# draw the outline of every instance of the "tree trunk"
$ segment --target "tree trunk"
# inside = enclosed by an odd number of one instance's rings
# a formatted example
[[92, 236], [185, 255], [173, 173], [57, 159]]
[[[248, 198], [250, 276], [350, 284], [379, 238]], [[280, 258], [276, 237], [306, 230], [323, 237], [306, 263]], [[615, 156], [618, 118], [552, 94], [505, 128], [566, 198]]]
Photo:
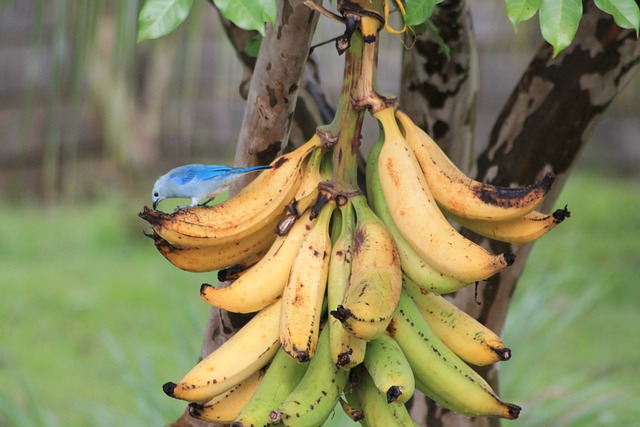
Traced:
[[[590, 2], [586, 2], [584, 15], [572, 46], [552, 59], [552, 46], [545, 44], [540, 48], [511, 94], [492, 129], [487, 147], [476, 159], [477, 180], [505, 186], [530, 184], [551, 170], [556, 176], [552, 190], [540, 210], [547, 211], [552, 208], [575, 162], [598, 122], [614, 98], [629, 81], [640, 65], [640, 43], [633, 30], [624, 30], [617, 26], [609, 15], [604, 14]], [[452, 65], [459, 63], [458, 46], [469, 43], [461, 52], [473, 51], [471, 38], [465, 43], [463, 30], [451, 32], [461, 37], [452, 42], [452, 64], [446, 67], [426, 49], [418, 48], [407, 54], [422, 57], [405, 60], [405, 64], [424, 64], [415, 68], [409, 84], [403, 84], [403, 88], [426, 88], [430, 90], [403, 90], [403, 108], [408, 109], [407, 104], [430, 105], [422, 124], [438, 135], [434, 123], [460, 123], [461, 118], [474, 116], [475, 102], [467, 102], [469, 110], [465, 112], [451, 106], [457, 103], [446, 98], [456, 92], [443, 90], [435, 91], [430, 88], [442, 88], [439, 82], [470, 81], [469, 67]], [[475, 236], [475, 240], [482, 243], [496, 253], [510, 250], [518, 255], [515, 264], [478, 287], [478, 306], [472, 285], [460, 291], [453, 298], [456, 304], [498, 333], [502, 330], [513, 292], [532, 248], [532, 244], [515, 247]], [[413, 400], [412, 415], [420, 425], [451, 427], [474, 426], [500, 426], [499, 419], [471, 418], [453, 414], [422, 396]], [[448, 36], [450, 27], [464, 29], [470, 26], [467, 13], [450, 13], [466, 10], [465, 2], [451, 1], [443, 4], [434, 23], [447, 26], [440, 31], [444, 38]], [[448, 139], [444, 134], [444, 148], [453, 153], [465, 153], [466, 148], [456, 150], [451, 144], [469, 144], [463, 136]], [[497, 367], [492, 366], [482, 372], [497, 389]], [[418, 46], [437, 46], [425, 35]], [[458, 24], [448, 21], [446, 17], [456, 17]], [[470, 94], [463, 92], [462, 105]], [[448, 131], [450, 126], [440, 126]], [[463, 58], [474, 56], [468, 53]]]

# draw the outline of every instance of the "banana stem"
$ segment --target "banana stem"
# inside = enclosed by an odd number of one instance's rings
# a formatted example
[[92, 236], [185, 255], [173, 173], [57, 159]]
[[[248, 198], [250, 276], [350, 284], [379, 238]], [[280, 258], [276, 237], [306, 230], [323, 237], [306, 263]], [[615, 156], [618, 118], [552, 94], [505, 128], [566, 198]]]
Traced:
[[345, 54], [345, 63], [342, 88], [338, 107], [334, 121], [328, 126], [327, 133], [337, 139], [336, 144], [333, 149], [333, 161], [334, 167], [333, 180], [344, 185], [346, 190], [352, 190], [357, 188], [357, 161], [362, 127], [365, 111], [355, 109], [352, 100], [357, 90], [362, 71], [362, 55], [364, 45], [361, 33], [357, 30], [351, 37], [350, 47]]
[[358, 81], [354, 102], [356, 108], [360, 109], [369, 108], [372, 115], [382, 110], [395, 103], [395, 98], [387, 98], [378, 93], [375, 89], [375, 72], [377, 65], [377, 60], [378, 38], [374, 42], [366, 43], [363, 48], [362, 67], [362, 73]]

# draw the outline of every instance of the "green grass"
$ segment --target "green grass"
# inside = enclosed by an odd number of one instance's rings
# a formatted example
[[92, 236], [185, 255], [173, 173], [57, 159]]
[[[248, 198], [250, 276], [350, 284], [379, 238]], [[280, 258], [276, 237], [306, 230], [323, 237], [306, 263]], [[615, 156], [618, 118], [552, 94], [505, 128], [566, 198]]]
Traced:
[[513, 359], [501, 366], [504, 397], [522, 404], [524, 410], [518, 426], [612, 426], [635, 425], [640, 414], [637, 404], [640, 388], [637, 363], [640, 358], [640, 336], [638, 332], [640, 291], [636, 278], [640, 275], [640, 223], [637, 218], [640, 205], [640, 187], [636, 181], [615, 181], [580, 174], [571, 178], [559, 200], [559, 205], [568, 204], [572, 214], [571, 218], [537, 243], [516, 292], [504, 333], [505, 342], [513, 348]]
[[[96, 204], [48, 209], [1, 204], [0, 213], [1, 331], [0, 362], [0, 426], [160, 426], [177, 418], [186, 405], [164, 396], [160, 387], [164, 382], [179, 379], [196, 361], [209, 308], [198, 296], [199, 284], [216, 279], [212, 274], [190, 274], [174, 268], [155, 251], [151, 242], [142, 235], [143, 222], [136, 217], [141, 204], [112, 197]], [[640, 224], [637, 220], [640, 192], [636, 182], [610, 181], [581, 174], [572, 177], [558, 203], [568, 204], [573, 216], [536, 245], [518, 288], [505, 330], [505, 341], [513, 350], [513, 359], [502, 365], [502, 396], [524, 407], [523, 418], [512, 425], [524, 426], [558, 425], [573, 426], [631, 425], [640, 415], [633, 398], [640, 396], [637, 368], [640, 352], [639, 315], [640, 289], [636, 279], [640, 274]]]

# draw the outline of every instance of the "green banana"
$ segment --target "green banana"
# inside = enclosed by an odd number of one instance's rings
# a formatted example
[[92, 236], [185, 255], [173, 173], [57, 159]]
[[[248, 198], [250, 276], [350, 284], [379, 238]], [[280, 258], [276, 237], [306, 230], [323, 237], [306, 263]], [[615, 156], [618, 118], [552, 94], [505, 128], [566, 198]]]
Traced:
[[430, 397], [449, 409], [467, 416], [495, 416], [516, 420], [522, 409], [518, 406], [504, 401], [499, 398], [484, 379], [449, 349], [432, 331], [407, 293], [403, 291], [398, 308], [388, 330], [403, 351], [413, 370], [415, 376], [431, 390]]
[[286, 426], [298, 426], [302, 427], [319, 426], [331, 415], [347, 382], [348, 372], [335, 366], [330, 356], [329, 343], [329, 329], [325, 326], [321, 331], [315, 355], [310, 361], [307, 371], [299, 384], [276, 409], [270, 412], [270, 419], [272, 423], [282, 423]]
[[413, 395], [415, 384], [414, 376], [411, 367], [404, 354], [396, 342], [386, 333], [373, 340], [368, 343], [364, 363], [375, 384], [379, 391], [385, 395], [388, 402], [396, 402], [400, 404], [406, 403]]
[[360, 366], [356, 368], [357, 382], [355, 392], [360, 403], [364, 414], [364, 420], [368, 427], [404, 427], [406, 426], [413, 427], [414, 424], [405, 406], [396, 402], [388, 403], [384, 394], [380, 393], [368, 371]]
[[307, 371], [309, 363], [299, 363], [293, 359], [280, 347], [269, 367], [263, 379], [254, 394], [232, 423], [231, 427], [239, 427], [262, 426], [270, 424], [269, 414], [271, 410], [279, 405], [300, 382]]

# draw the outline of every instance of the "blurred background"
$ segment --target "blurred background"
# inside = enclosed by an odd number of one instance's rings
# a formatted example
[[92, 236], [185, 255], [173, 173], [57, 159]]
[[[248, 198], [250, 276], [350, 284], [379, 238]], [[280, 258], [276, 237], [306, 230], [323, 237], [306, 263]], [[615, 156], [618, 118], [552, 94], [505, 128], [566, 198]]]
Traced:
[[[208, 2], [196, 1], [189, 19], [168, 37], [136, 44], [139, 0], [78, 1], [0, 0], [0, 369], [0, 426], [159, 426], [178, 418], [185, 404], [168, 399], [160, 390], [163, 382], [179, 379], [196, 361], [209, 308], [197, 295], [201, 282], [214, 281], [216, 275], [187, 273], [176, 269], [156, 253], [137, 214], [148, 201], [154, 180], [172, 167], [187, 163], [231, 163], [245, 105], [238, 92], [243, 72], [219, 25], [217, 14]], [[640, 184], [640, 80], [637, 76], [606, 112], [557, 203], [572, 210], [572, 218], [537, 244], [520, 283], [506, 326], [505, 337], [515, 356], [502, 366], [502, 396], [525, 407], [519, 425], [613, 426], [630, 425], [638, 418], [640, 339], [638, 332], [640, 293], [637, 278], [640, 274]], [[491, 0], [472, 4], [481, 70], [481, 79], [476, 143], [481, 148], [499, 111], [541, 41], [536, 20], [521, 25], [515, 34], [504, 12], [504, 0]], [[402, 46], [398, 38], [386, 36], [378, 80], [383, 90], [398, 93], [398, 68]], [[317, 49], [322, 79], [336, 102], [343, 60], [329, 47]], [[315, 41], [324, 41], [342, 31], [322, 18]], [[330, 425], [349, 425], [337, 412]]]

